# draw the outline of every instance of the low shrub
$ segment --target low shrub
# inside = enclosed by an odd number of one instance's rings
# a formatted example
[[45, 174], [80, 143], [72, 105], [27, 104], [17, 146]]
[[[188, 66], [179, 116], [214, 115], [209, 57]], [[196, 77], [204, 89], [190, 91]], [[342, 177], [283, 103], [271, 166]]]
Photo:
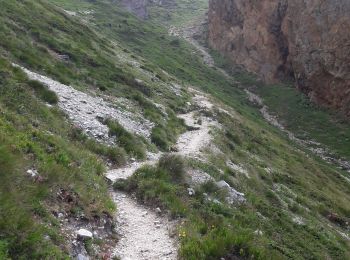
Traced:
[[183, 119], [178, 118], [175, 113], [171, 110], [170, 109], [167, 111], [168, 115], [168, 120], [165, 124], [161, 123], [156, 126], [152, 129], [151, 137], [151, 141], [164, 151], [168, 151], [170, 150], [170, 146], [176, 142], [177, 138], [181, 133], [187, 129], [183, 120]]
[[126, 164], [127, 160], [127, 156], [125, 151], [123, 148], [117, 147], [108, 147], [105, 156], [111, 161], [118, 166], [122, 166]]
[[169, 143], [167, 134], [163, 126], [157, 126], [152, 129], [151, 137], [151, 141], [159, 147], [160, 149], [165, 150], [169, 150]]
[[185, 177], [185, 163], [182, 157], [178, 155], [172, 155], [169, 154], [162, 156], [159, 161], [159, 168], [163, 170], [170, 175], [171, 180], [174, 182], [179, 183], [183, 182], [183, 181]]

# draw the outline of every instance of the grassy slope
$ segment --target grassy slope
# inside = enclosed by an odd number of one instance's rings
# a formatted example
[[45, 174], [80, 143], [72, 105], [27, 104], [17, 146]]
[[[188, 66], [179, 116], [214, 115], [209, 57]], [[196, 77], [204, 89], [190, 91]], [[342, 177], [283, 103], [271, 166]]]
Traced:
[[[248, 204], [237, 209], [208, 204], [200, 197], [190, 199], [186, 196], [185, 186], [168, 178], [164, 169], [159, 172], [146, 174], [136, 181], [144, 187], [139, 189], [140, 195], [148, 194], [147, 198], [160, 197], [162, 204], [190, 220], [183, 227], [186, 236], [181, 238], [181, 252], [184, 257], [190, 259], [206, 258], [212, 259], [230, 254], [252, 255], [300, 258], [324, 258], [328, 256], [341, 259], [348, 256], [349, 245], [327, 225], [331, 223], [324, 217], [329, 212], [335, 212], [342, 217], [349, 216], [349, 185], [340, 176], [339, 171], [313, 158], [306, 158], [276, 130], [266, 124], [255, 109], [248, 106], [243, 91], [235, 87], [218, 72], [203, 65], [199, 57], [194, 55], [190, 46], [167, 36], [166, 30], [154, 24], [142, 22], [105, 1], [100, 1], [96, 4], [89, 1], [76, 1], [73, 7], [70, 0], [51, 0], [67, 8], [71, 7], [80, 10], [93, 9], [96, 13], [84, 17], [99, 33], [118, 43], [122, 49], [132, 50], [147, 67], [162, 75], [159, 67], [178, 77], [182, 81], [202, 88], [232, 107], [240, 114], [236, 121], [219, 114], [218, 118], [224, 126], [223, 131], [217, 133], [216, 142], [225, 153], [225, 157], [213, 157], [206, 163], [192, 161], [187, 163], [202, 168], [214, 176], [219, 174], [217, 168], [225, 170], [225, 178], [233, 186], [247, 194]], [[1, 55], [60, 80], [81, 88], [106, 86], [109, 94], [130, 97], [126, 92], [134, 91], [131, 79], [135, 72], [127, 66], [118, 64], [110, 42], [101, 37], [92, 30], [42, 1], [28, 1], [16, 2], [2, 1], [0, 32], [5, 40], [0, 43]], [[251, 178], [247, 179], [234, 172], [229, 171], [223, 163], [228, 158], [249, 168]], [[179, 100], [158, 86], [157, 90], [165, 92], [161, 102], [175, 100], [172, 106], [175, 111], [185, 100]], [[299, 226], [291, 221], [290, 213], [302, 215], [307, 221], [307, 226]], [[71, 58], [68, 65], [52, 56], [48, 49], [57, 53], [68, 54]], [[279, 191], [272, 187], [283, 184], [298, 196], [291, 195], [285, 188]], [[259, 227], [265, 234], [260, 238], [256, 238], [252, 234]], [[210, 187], [202, 187], [205, 191], [219, 197]], [[265, 167], [273, 168], [273, 174], [266, 174]], [[25, 120], [34, 117], [38, 112], [31, 115], [22, 115]], [[20, 126], [17, 132], [27, 134]], [[266, 220], [258, 216], [257, 211], [265, 216]], [[60, 138], [61, 132], [56, 129], [59, 134], [52, 138]], [[9, 147], [18, 141], [9, 141]], [[101, 198], [101, 205], [107, 201]], [[55, 127], [51, 126], [51, 131], [55, 132]], [[70, 142], [69, 146], [79, 145]], [[15, 125], [11, 121], [10, 128]], [[89, 180], [81, 180], [81, 184]], [[40, 20], [33, 18], [41, 16]], [[35, 242], [36, 247], [41, 243]], [[35, 139], [34, 144], [39, 145]], [[49, 109], [42, 105], [43, 109]]]
[[196, 0], [192, 1], [184, 0], [175, 0], [173, 1], [169, 1], [168, 5], [166, 2], [162, 5], [156, 4], [152, 4], [148, 7], [149, 13], [149, 19], [158, 23], [163, 24], [167, 26], [176, 26], [180, 27], [192, 24], [195, 20], [202, 21], [203, 18], [208, 9], [208, 0]]
[[284, 125], [302, 139], [313, 139], [323, 144], [324, 144], [339, 155], [350, 159], [350, 123], [345, 119], [333, 112], [319, 107], [309, 101], [308, 98], [299, 92], [294, 87], [287, 85], [275, 85], [271, 86], [267, 86], [257, 89], [257, 93], [262, 97], [271, 110], [273, 112], [283, 121]]
[[[35, 94], [24, 74], [20, 70], [12, 68], [4, 59], [0, 57], [0, 105], [1, 109], [0, 120], [0, 170], [1, 174], [0, 197], [0, 244], [4, 245], [0, 251], [0, 256], [8, 254], [11, 258], [20, 259], [58, 259], [63, 258], [65, 254], [61, 251], [64, 247], [65, 243], [60, 236], [59, 223], [52, 215], [52, 211], [67, 212], [77, 216], [83, 212], [87, 217], [100, 216], [103, 212], [110, 214], [114, 206], [110, 200], [107, 192], [107, 188], [101, 175], [105, 168], [99, 159], [71, 137], [72, 130], [61, 113], [55, 107], [49, 108]], [[58, 195], [61, 189], [65, 190], [77, 200], [73, 203], [68, 203], [59, 199]], [[35, 180], [27, 175], [26, 170], [36, 168], [43, 180]], [[44, 239], [46, 235], [50, 239]]]
[[305, 95], [301, 93], [290, 83], [283, 83], [275, 85], [267, 85], [257, 81], [254, 76], [236, 69], [231, 69], [236, 66], [227, 59], [215, 51], [211, 51], [217, 65], [233, 75], [244, 86], [249, 88], [263, 98], [264, 102], [273, 114], [277, 115], [279, 119], [288, 130], [292, 131], [295, 135], [301, 139], [309, 140], [311, 139], [324, 145], [337, 155], [346, 158], [350, 161], [350, 121], [334, 111], [320, 107], [310, 101]]
[[[327, 226], [329, 223], [325, 216], [330, 212], [335, 212], [343, 217], [349, 216], [349, 184], [342, 177], [338, 170], [312, 157], [306, 158], [282, 135], [263, 121], [257, 111], [249, 106], [242, 91], [223, 78], [220, 73], [203, 65], [200, 59], [193, 55], [191, 47], [183, 42], [178, 42], [167, 36], [167, 31], [152, 23], [140, 22], [132, 16], [110, 7], [99, 4], [93, 8], [96, 14], [90, 19], [100, 31], [131, 49], [139, 55], [156, 64], [185, 82], [202, 88], [234, 108], [241, 116], [237, 122], [222, 115], [220, 120], [226, 126], [224, 131], [217, 134], [217, 143], [227, 154], [222, 158], [213, 157], [206, 165], [195, 162], [189, 163], [199, 166], [214, 175], [218, 175], [217, 168], [225, 170], [224, 161], [228, 158], [247, 167], [253, 177], [247, 179], [227, 170], [225, 177], [232, 185], [248, 194], [249, 205], [238, 211], [231, 208], [226, 216], [222, 212], [197, 201], [188, 203], [187, 196], [175, 201], [174, 197], [183, 194], [183, 186], [170, 183], [165, 179], [163, 183], [155, 173], [147, 174], [137, 182], [146, 188], [140, 191], [141, 197], [148, 193], [148, 197], [159, 196], [163, 199], [162, 204], [177, 211], [182, 208], [196, 209], [195, 214], [200, 216], [192, 225], [185, 228], [192, 235], [182, 241], [182, 254], [187, 258], [208, 258], [216, 256], [220, 251], [221, 255], [233, 250], [232, 246], [240, 239], [247, 241], [244, 237], [246, 232], [251, 233], [258, 228], [262, 228], [265, 234], [261, 242], [269, 254], [278, 252], [280, 256], [296, 258], [323, 258], [327, 256], [340, 259], [346, 256], [350, 246], [334, 231]], [[227, 239], [228, 245], [223, 250], [218, 246], [227, 234], [221, 234], [223, 226], [201, 235], [201, 223], [207, 228], [210, 222], [205, 220], [208, 213], [218, 222], [223, 221], [226, 231], [231, 230], [239, 237]], [[307, 226], [295, 224], [291, 219], [292, 213], [306, 218]], [[261, 217], [257, 217], [256, 212], [261, 212], [269, 220], [263, 221]], [[247, 82], [255, 81], [244, 76], [239, 78]], [[274, 173], [267, 173], [264, 169], [270, 167]], [[229, 218], [235, 216], [234, 226]], [[278, 185], [287, 188], [277, 189]], [[253, 246], [249, 249], [254, 251], [254, 241]]]
[[[157, 131], [161, 133], [165, 132], [172, 136], [155, 135], [162, 148], [167, 149], [184, 126], [173, 115], [187, 100], [185, 92], [183, 97], [173, 100], [168, 88], [162, 88], [164, 81], [148, 82], [143, 86], [136, 84], [135, 77], [145, 77], [119, 58], [120, 53], [127, 56], [132, 54], [100, 36], [79, 20], [72, 17], [46, 1], [1, 1], [0, 18], [0, 83], [1, 133], [0, 140], [2, 167], [1, 172], [7, 175], [1, 179], [0, 234], [0, 259], [8, 255], [12, 258], [26, 259], [61, 258], [65, 257], [65, 243], [62, 239], [57, 221], [52, 212], [67, 212], [74, 217], [83, 213], [89, 218], [111, 213], [113, 209], [102, 175], [104, 168], [100, 157], [109, 159], [118, 164], [125, 162], [125, 150], [130, 142], [121, 144], [122, 148], [107, 148], [88, 139], [66, 122], [66, 118], [56, 107], [48, 108], [45, 104], [49, 97], [55, 102], [55, 97], [40, 86], [31, 82], [19, 71], [11, 67], [9, 61], [14, 62], [82, 90], [90, 89], [99, 93], [129, 98], [135, 105], [135, 109], [157, 124]], [[165, 118], [163, 113], [146, 98], [153, 98], [156, 92], [161, 94], [156, 102], [169, 104], [167, 111], [170, 118]], [[78, 200], [71, 205], [60, 201], [56, 195], [62, 188]], [[38, 183], [28, 177], [25, 172], [32, 167], [38, 169], [43, 178], [43, 182]], [[167, 81], [167, 76], [151, 63], [147, 63], [148, 70]], [[86, 9], [91, 4], [81, 1], [69, 6], [78, 6]], [[131, 145], [141, 145], [139, 150], [142, 154], [143, 144], [135, 143]], [[63, 61], [62, 54], [69, 59]], [[49, 235], [49, 240], [44, 238]]]

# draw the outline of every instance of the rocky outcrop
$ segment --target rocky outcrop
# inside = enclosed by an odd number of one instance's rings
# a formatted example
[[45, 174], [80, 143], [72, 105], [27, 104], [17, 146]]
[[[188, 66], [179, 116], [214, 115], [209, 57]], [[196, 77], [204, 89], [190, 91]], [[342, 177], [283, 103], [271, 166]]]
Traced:
[[329, 107], [341, 110], [350, 117], [350, 0], [263, 0], [259, 1], [253, 0], [210, 0], [209, 21], [209, 42], [211, 46], [227, 55], [236, 63], [242, 65], [248, 70], [257, 74], [267, 82], [274, 82], [286, 78], [295, 80], [297, 87], [306, 94], [314, 101]]

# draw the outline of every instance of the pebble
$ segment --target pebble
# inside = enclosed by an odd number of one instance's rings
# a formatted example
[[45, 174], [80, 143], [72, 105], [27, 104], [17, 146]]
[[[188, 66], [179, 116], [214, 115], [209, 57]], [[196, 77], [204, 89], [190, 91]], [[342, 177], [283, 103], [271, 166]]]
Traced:
[[84, 240], [89, 239], [91, 239], [93, 236], [93, 234], [89, 231], [85, 229], [81, 229], [77, 231], [77, 238], [80, 239]]

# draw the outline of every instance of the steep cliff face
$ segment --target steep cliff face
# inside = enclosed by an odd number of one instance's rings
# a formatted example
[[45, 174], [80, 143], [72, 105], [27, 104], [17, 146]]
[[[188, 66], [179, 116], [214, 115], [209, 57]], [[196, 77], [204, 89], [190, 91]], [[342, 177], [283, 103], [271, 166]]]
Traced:
[[250, 71], [258, 74], [269, 83], [284, 78], [293, 78], [298, 88], [309, 95], [311, 99], [319, 103], [342, 111], [350, 116], [350, 0], [263, 0], [259, 1], [253, 0], [224, 0], [218, 1], [210, 0], [209, 23], [209, 42], [212, 47], [226, 54], [235, 62], [244, 66]]

